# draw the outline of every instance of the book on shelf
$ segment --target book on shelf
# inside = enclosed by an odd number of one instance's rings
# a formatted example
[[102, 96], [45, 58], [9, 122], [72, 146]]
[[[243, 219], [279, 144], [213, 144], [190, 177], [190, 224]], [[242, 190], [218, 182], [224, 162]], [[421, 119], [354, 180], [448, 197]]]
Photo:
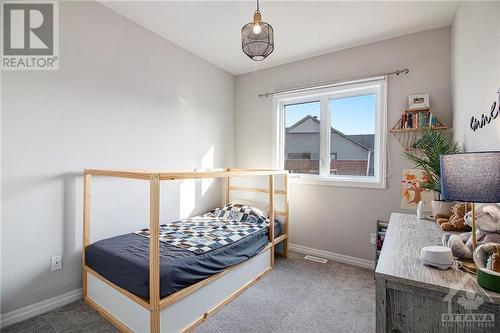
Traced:
[[429, 110], [417, 111], [412, 110], [403, 112], [399, 122], [400, 126], [399, 125], [400, 129], [421, 129], [437, 127], [438, 125], [438, 121], [435, 115]]
[[378, 224], [377, 225], [382, 228], [386, 228], [386, 230], [389, 224], [388, 222], [378, 221]]
[[377, 260], [383, 245], [388, 226], [388, 222], [378, 220], [377, 223], [377, 229], [376, 248], [377, 253], [376, 260]]

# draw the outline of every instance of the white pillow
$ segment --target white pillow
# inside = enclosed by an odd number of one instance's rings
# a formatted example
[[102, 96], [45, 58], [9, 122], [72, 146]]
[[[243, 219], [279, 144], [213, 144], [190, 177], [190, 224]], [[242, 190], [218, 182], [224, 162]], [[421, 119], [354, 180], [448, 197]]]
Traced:
[[241, 199], [234, 199], [236, 200], [231, 200], [230, 203], [237, 204], [242, 204], [250, 206], [260, 211], [262, 215], [262, 216], [267, 217], [269, 216], [269, 205], [268, 203], [264, 203], [251, 200]]

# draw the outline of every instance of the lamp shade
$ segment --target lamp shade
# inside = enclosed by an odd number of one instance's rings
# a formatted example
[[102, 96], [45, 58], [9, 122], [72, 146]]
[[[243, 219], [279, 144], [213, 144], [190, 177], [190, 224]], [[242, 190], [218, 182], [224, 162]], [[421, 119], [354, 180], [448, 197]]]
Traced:
[[243, 27], [241, 31], [242, 43], [242, 49], [244, 53], [254, 61], [262, 61], [273, 52], [274, 48], [274, 33], [273, 29], [271, 25], [265, 22], [259, 22], [260, 30], [256, 33], [254, 28], [255, 22], [250, 22]]
[[274, 51], [274, 32], [271, 25], [262, 21], [262, 16], [260, 11], [259, 0], [256, 1], [257, 7], [253, 17], [253, 21], [245, 25], [241, 30], [242, 48], [243, 52], [254, 61], [262, 61]]
[[475, 152], [473, 153], [468, 153], [444, 155], [440, 155], [441, 173], [441, 195], [444, 200], [480, 203], [485, 203], [500, 202], [500, 152]]

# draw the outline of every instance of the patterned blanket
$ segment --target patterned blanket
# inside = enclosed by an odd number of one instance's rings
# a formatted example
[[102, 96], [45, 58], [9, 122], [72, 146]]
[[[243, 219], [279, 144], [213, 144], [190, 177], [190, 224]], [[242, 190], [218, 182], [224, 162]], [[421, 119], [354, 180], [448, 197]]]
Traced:
[[[227, 218], [222, 210], [216, 210], [216, 211], [200, 216], [184, 219], [182, 220], [160, 225], [159, 234], [160, 241], [191, 251], [197, 254], [202, 254], [235, 242], [258, 231], [269, 226], [269, 220], [251, 215], [247, 216], [244, 221], [239, 221], [239, 218]], [[135, 232], [138, 235], [149, 238], [149, 227]]]

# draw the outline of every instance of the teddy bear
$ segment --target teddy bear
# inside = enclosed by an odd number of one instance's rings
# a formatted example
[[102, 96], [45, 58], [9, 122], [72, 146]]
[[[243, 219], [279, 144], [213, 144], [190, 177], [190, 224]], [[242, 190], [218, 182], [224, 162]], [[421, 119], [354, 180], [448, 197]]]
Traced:
[[452, 214], [449, 218], [437, 217], [436, 221], [440, 226], [443, 231], [468, 231], [470, 230], [469, 226], [465, 224], [464, 216], [471, 210], [471, 205], [466, 203], [458, 203], [452, 206]]
[[[500, 243], [500, 204], [497, 203], [477, 204], [475, 209], [476, 215], [476, 241], [478, 246], [484, 243]], [[442, 240], [443, 245], [449, 247], [452, 251], [454, 257], [460, 258], [471, 259], [473, 258], [472, 249], [472, 232], [458, 234], [444, 233]], [[465, 222], [468, 226], [472, 226], [472, 211], [465, 214]]]

